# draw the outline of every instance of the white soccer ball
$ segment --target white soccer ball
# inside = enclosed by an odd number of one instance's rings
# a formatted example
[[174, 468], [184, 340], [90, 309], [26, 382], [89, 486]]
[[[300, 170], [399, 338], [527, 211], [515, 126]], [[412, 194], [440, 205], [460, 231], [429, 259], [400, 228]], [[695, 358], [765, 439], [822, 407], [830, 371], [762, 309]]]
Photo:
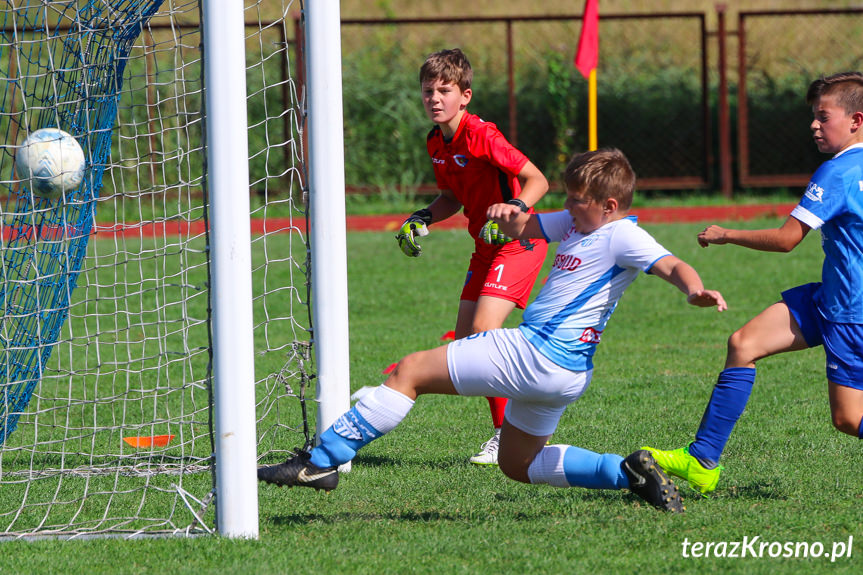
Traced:
[[69, 192], [76, 190], [83, 181], [86, 163], [83, 150], [76, 140], [67, 132], [54, 128], [42, 128], [30, 134], [21, 145], [15, 157], [15, 164], [17, 175], [30, 190], [38, 196], [54, 200]]

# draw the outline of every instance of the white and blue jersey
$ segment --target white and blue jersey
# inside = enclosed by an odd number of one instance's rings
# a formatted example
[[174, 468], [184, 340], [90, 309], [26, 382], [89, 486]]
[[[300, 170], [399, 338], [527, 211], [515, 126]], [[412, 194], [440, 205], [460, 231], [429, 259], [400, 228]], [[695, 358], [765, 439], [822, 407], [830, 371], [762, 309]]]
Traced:
[[822, 286], [814, 296], [818, 311], [830, 322], [863, 324], [863, 144], [857, 144], [842, 151], [820, 166], [813, 176], [801, 200], [790, 215], [813, 229], [820, 229], [825, 257], [822, 268]]
[[640, 271], [648, 272], [656, 261], [671, 254], [645, 231], [637, 226], [636, 217], [629, 217], [609, 223], [586, 235], [575, 231], [570, 213], [564, 212], [537, 215], [547, 242], [560, 241], [547, 281], [535, 300], [524, 311], [523, 322], [519, 327], [525, 338], [545, 356], [560, 366], [575, 371], [592, 370], [592, 357], [607, 323], [624, 291], [634, 280]]

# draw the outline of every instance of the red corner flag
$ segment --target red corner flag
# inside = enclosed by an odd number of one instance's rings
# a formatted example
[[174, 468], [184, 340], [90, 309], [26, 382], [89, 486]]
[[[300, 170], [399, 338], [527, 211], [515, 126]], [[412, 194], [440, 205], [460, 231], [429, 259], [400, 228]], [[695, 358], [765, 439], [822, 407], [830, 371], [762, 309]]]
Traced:
[[591, 71], [597, 67], [598, 63], [599, 25], [598, 0], [586, 0], [583, 17], [583, 22], [579, 40], [578, 49], [575, 57], [574, 64], [585, 78], [589, 77]]

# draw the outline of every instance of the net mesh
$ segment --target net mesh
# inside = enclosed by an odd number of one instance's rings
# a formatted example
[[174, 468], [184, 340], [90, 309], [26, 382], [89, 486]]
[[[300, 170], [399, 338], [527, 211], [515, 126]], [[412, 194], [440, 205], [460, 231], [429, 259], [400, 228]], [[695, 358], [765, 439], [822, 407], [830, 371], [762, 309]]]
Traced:
[[[3, 241], [0, 402], [0, 533], [14, 537], [203, 533], [215, 531], [212, 419], [210, 308], [208, 238], [203, 92], [201, 9], [197, 0], [93, 0], [44, 3], [34, 0], [0, 8], [0, 125], [5, 137], [0, 152], [0, 183], [5, 199], [0, 229]], [[294, 2], [246, 2], [246, 36], [250, 167], [252, 196], [254, 315], [259, 440], [279, 446], [308, 442], [304, 387], [312, 379], [301, 108], [293, 75], [295, 57], [291, 42]], [[55, 201], [37, 197], [12, 169], [16, 152], [26, 134], [49, 125], [71, 133], [84, 149], [88, 164], [83, 185]]]

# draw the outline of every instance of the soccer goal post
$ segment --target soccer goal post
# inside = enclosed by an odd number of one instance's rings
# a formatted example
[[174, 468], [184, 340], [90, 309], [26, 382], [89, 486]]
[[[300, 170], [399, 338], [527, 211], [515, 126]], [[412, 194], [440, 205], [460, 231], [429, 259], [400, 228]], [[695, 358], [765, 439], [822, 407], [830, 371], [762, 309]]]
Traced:
[[214, 398], [217, 525], [225, 536], [258, 538], [258, 516], [254, 384], [254, 356], [252, 306], [250, 213], [248, 163], [235, 160], [248, 158], [248, 129], [246, 113], [245, 50], [243, 0], [204, 0], [203, 16], [206, 108], [207, 180], [211, 201], [212, 293]]
[[[0, 203], [0, 315], [0, 538], [226, 535], [233, 538], [258, 536], [256, 464], [310, 444], [322, 416], [348, 404], [346, 343], [329, 356], [316, 353], [336, 324], [346, 339], [346, 301], [332, 303], [345, 317], [320, 315], [311, 302], [331, 294], [315, 292], [317, 262], [344, 267], [344, 237], [316, 239], [336, 246], [335, 260], [310, 242], [315, 185], [338, 186], [333, 180], [310, 184], [314, 172], [343, 170], [331, 162], [316, 170], [308, 167], [306, 98], [318, 81], [313, 73], [303, 84], [296, 37], [301, 34], [303, 5], [297, 0], [80, 0], [56, 2], [25, 0], [0, 7]], [[47, 126], [71, 133], [85, 151], [84, 183], [55, 201], [37, 196], [12, 168], [16, 153], [27, 134]], [[333, 393], [320, 392], [317, 375], [321, 362], [340, 361], [339, 385]], [[322, 272], [325, 281], [345, 281], [337, 268]], [[324, 226], [339, 226], [327, 212]]]
[[[313, 267], [313, 301], [323, 303], [314, 307], [314, 318], [317, 360], [318, 436], [350, 407], [349, 346], [347, 275], [343, 115], [339, 0], [311, 1], [306, 8], [306, 56], [309, 99], [309, 117], [310, 197], [312, 261], [321, 263]], [[346, 471], [351, 468], [348, 462], [341, 469]]]

